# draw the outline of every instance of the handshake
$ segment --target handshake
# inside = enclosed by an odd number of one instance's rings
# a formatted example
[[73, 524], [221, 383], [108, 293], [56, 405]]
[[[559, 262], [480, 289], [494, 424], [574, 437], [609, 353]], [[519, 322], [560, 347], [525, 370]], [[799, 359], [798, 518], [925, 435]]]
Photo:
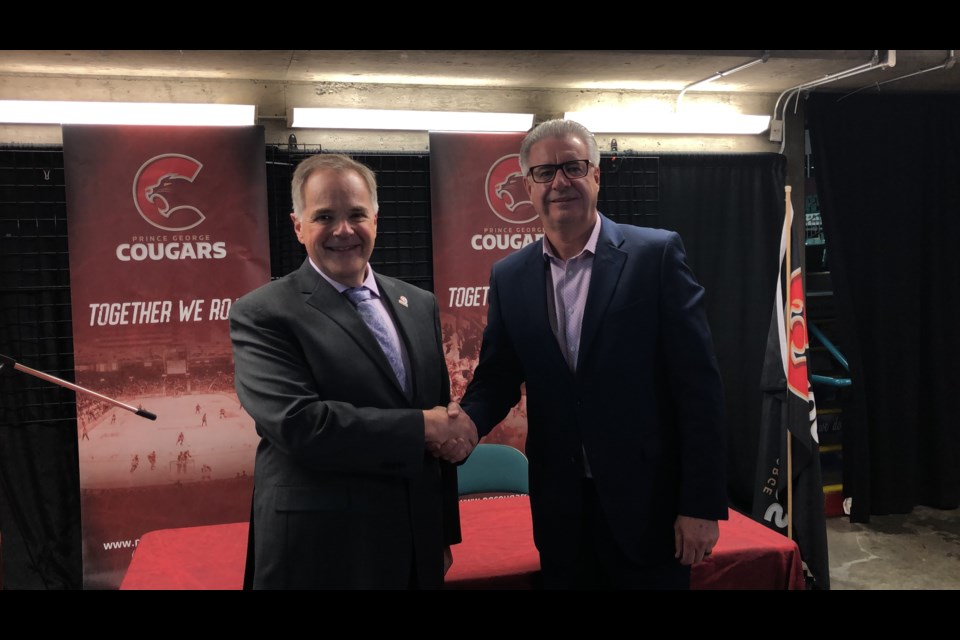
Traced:
[[423, 411], [426, 449], [436, 457], [442, 458], [449, 462], [458, 463], [467, 458], [479, 441], [476, 427], [471, 418], [460, 407], [458, 403], [452, 402], [446, 407], [438, 406], [432, 409]]

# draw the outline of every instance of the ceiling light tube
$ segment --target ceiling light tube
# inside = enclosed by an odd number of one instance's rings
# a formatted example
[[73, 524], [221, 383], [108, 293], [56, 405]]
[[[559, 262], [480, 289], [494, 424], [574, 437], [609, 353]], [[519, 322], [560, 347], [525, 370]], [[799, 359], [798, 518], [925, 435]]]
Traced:
[[294, 128], [389, 130], [424, 131], [471, 131], [494, 132], [528, 131], [533, 122], [533, 114], [466, 112], [323, 108], [295, 108], [290, 109], [287, 126]]
[[563, 118], [577, 121], [591, 131], [597, 133], [699, 134], [753, 135], [762, 133], [769, 128], [770, 117], [762, 115], [725, 114], [667, 113], [640, 113], [618, 110], [566, 112]]
[[55, 101], [0, 100], [0, 123], [19, 124], [92, 124], [147, 125], [216, 126], [247, 126], [255, 124], [255, 105], [158, 103]]

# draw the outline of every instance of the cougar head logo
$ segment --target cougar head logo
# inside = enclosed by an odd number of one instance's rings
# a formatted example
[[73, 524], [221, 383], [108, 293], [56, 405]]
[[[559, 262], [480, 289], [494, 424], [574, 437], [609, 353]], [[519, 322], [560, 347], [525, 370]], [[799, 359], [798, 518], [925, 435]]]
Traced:
[[182, 231], [198, 226], [205, 218], [204, 213], [190, 202], [193, 194], [189, 187], [194, 183], [203, 166], [200, 162], [191, 157], [180, 154], [163, 154], [150, 159], [139, 168], [133, 183], [133, 199], [139, 213], [149, 223], [155, 227], [169, 231]]

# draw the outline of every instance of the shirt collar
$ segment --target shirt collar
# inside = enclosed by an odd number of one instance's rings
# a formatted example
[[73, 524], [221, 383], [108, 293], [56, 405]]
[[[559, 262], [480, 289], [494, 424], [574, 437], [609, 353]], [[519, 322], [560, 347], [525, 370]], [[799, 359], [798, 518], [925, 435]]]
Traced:
[[[353, 288], [332, 279], [326, 274], [313, 262], [312, 258], [307, 257], [311, 266], [332, 286], [341, 294], [348, 289]], [[372, 267], [368, 262], [366, 272], [366, 276], [361, 286], [368, 288], [378, 299], [380, 296]]]
[[[595, 256], [601, 225], [601, 216], [597, 213], [595, 224], [593, 229], [585, 245], [579, 254], [570, 259], [575, 259], [587, 253]], [[562, 261], [554, 252], [545, 234], [542, 239], [544, 260], [552, 259]]]

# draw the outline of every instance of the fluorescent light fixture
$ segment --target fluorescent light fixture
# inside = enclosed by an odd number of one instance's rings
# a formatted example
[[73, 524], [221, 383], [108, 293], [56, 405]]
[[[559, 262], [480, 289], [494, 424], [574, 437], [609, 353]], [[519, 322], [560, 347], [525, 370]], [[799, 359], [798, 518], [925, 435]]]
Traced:
[[761, 134], [769, 128], [770, 116], [706, 112], [654, 113], [629, 110], [607, 109], [573, 112], [565, 112], [564, 118], [578, 122], [594, 133], [649, 133], [672, 134]]
[[287, 126], [295, 128], [354, 129], [377, 130], [443, 131], [481, 131], [492, 132], [527, 131], [533, 123], [533, 114], [466, 112], [320, 108], [295, 108], [291, 110]]
[[148, 125], [227, 126], [248, 126], [255, 124], [255, 105], [158, 103], [92, 102], [66, 101], [36, 101], [0, 100], [0, 123], [27, 124], [93, 124]]

